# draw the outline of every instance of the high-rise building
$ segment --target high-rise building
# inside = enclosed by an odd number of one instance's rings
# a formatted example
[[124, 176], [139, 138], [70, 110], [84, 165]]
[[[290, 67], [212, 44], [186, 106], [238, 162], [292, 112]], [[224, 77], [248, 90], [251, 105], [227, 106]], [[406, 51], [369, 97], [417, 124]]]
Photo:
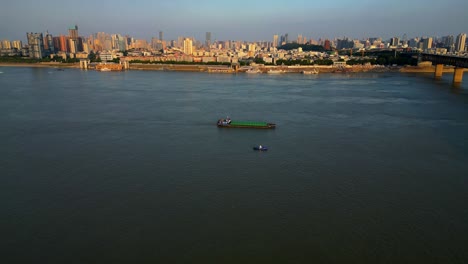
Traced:
[[68, 41], [69, 52], [72, 53], [77, 53], [77, 39], [69, 38]]
[[184, 37], [180, 36], [179, 35], [177, 42], [177, 47], [183, 49], [184, 45]]
[[400, 42], [398, 37], [394, 37], [392, 38], [391, 38], [390, 42], [390, 46], [397, 46], [399, 45], [399, 41]]
[[162, 43], [163, 39], [163, 31], [159, 31], [159, 39]]
[[103, 44], [103, 50], [109, 51], [112, 50], [113, 47], [112, 38], [110, 34], [107, 34], [104, 36], [104, 40], [102, 44]]
[[278, 36], [276, 33], [273, 37], [273, 47], [276, 48], [278, 47]]
[[68, 37], [63, 35], [60, 35], [59, 38], [59, 46], [58, 50], [60, 51], [67, 52], [69, 51], [68, 46]]
[[29, 49], [29, 57], [31, 58], [42, 59], [45, 55], [44, 51], [43, 38], [43, 34], [41, 33], [34, 33], [30, 32], [32, 33], [27, 33], [27, 37]]
[[412, 48], [417, 48], [418, 46], [418, 42], [419, 44], [420, 40], [419, 38], [413, 38], [408, 41], [408, 46]]
[[78, 27], [76, 24], [74, 27], [70, 27], [68, 30], [69, 34], [68, 38], [74, 40], [75, 44], [75, 52], [83, 51], [83, 40], [80, 36], [79, 38]]
[[456, 41], [456, 46], [455, 44], [456, 51], [461, 52], [463, 52], [465, 50], [466, 34], [464, 33], [462, 33], [458, 35]]
[[124, 38], [126, 41], [126, 47], [128, 47], [132, 44], [133, 38], [132, 38], [128, 35], [127, 34]]
[[72, 39], [77, 39], [79, 35], [78, 34], [78, 27], [76, 24], [74, 27], [70, 27], [68, 30], [69, 33], [69, 37]]
[[433, 40], [432, 37], [427, 37], [429, 38], [425, 38], [421, 41], [423, 42], [422, 48], [423, 50], [427, 50], [432, 48], [432, 44]]
[[408, 45], [408, 41], [406, 32], [403, 36], [402, 41], [402, 43], [401, 43], [403, 47], [407, 47]]
[[188, 55], [192, 55], [193, 53], [193, 44], [192, 39], [189, 38], [185, 38], [183, 42], [183, 49], [184, 53]]
[[337, 44], [336, 48], [339, 50], [344, 49], [349, 49], [354, 47], [354, 43], [353, 41], [348, 39], [349, 38], [346, 38], [342, 39], [337, 39]]
[[15, 40], [11, 42], [11, 45], [12, 47], [17, 49], [20, 50], [22, 49], [22, 41], [18, 40]]
[[48, 33], [48, 30], [46, 33], [45, 42], [47, 43], [47, 47], [49, 54], [51, 54], [55, 53], [54, 45], [53, 41], [53, 37], [52, 35]]
[[300, 33], [297, 38], [297, 43], [299, 44], [303, 44], [303, 37]]
[[444, 37], [443, 36], [442, 41], [444, 46], [449, 48], [450, 47], [454, 44], [454, 37], [453, 35], [449, 35]]
[[158, 50], [162, 49], [162, 47], [161, 40], [158, 38], [153, 37], [151, 40], [151, 48], [154, 50]]
[[331, 50], [331, 44], [330, 40], [326, 39], [324, 42], [324, 49], [328, 51], [329, 50]]
[[118, 49], [119, 51], [123, 51], [127, 50], [127, 44], [126, 40], [123, 36], [119, 34], [115, 34], [114, 37], [114, 45], [115, 49]]
[[211, 45], [211, 32], [206, 32], [205, 46], [209, 49]]
[[1, 47], [3, 49], [11, 49], [11, 44], [9, 40], [5, 40], [1, 41], [0, 45], [1, 44], [0, 48]]

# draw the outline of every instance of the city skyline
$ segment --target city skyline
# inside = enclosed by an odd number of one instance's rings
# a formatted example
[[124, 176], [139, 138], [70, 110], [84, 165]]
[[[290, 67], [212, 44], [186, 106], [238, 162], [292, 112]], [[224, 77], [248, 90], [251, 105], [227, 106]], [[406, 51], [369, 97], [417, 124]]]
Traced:
[[419, 0], [407, 2], [397, 0], [390, 3], [384, 3], [364, 0], [354, 1], [352, 5], [342, 0], [328, 3], [312, 3], [308, 1], [292, 0], [286, 3], [277, 1], [237, 1], [235, 6], [208, 0], [193, 2], [185, 0], [176, 0], [169, 3], [161, 2], [140, 1], [132, 5], [121, 2], [109, 1], [92, 2], [87, 0], [81, 1], [79, 5], [68, 4], [61, 1], [45, 0], [39, 5], [31, 0], [4, 3], [0, 13], [0, 39], [26, 40], [26, 32], [44, 32], [48, 30], [52, 35], [67, 34], [66, 29], [76, 24], [80, 25], [80, 35], [84, 36], [98, 32], [104, 32], [126, 34], [136, 38], [149, 39], [157, 37], [160, 31], [164, 32], [165, 39], [176, 39], [180, 36], [190, 36], [204, 41], [206, 32], [211, 32], [213, 40], [222, 40], [271, 41], [274, 34], [281, 35], [287, 33], [292, 37], [299, 35], [313, 39], [326, 38], [330, 39], [346, 37], [360, 39], [375, 37], [390, 38], [395, 36], [401, 37], [405, 34], [409, 37], [454, 35], [467, 31], [468, 19], [463, 13], [468, 7], [468, 2], [456, 0], [428, 4]]

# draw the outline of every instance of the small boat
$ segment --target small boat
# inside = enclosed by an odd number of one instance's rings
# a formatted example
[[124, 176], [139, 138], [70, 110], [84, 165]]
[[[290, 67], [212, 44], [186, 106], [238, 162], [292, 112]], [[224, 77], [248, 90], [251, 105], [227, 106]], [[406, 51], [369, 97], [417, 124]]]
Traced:
[[271, 74], [281, 74], [285, 72], [282, 70], [274, 70], [272, 69], [270, 70], [266, 73]]
[[313, 69], [312, 71], [302, 71], [302, 73], [307, 75], [312, 74], [318, 74], [319, 73], [317, 69]]
[[267, 151], [268, 149], [268, 147], [260, 145], [259, 146], [255, 146], [254, 145], [253, 150], [260, 151]]
[[262, 72], [260, 70], [256, 69], [250, 69], [245, 72], [251, 74], [256, 74]]
[[109, 68], [101, 68], [100, 71], [107, 72], [107, 71], [111, 71], [111, 69]]
[[263, 122], [243, 121], [236, 121], [229, 119], [231, 118], [228, 118], [224, 119], [219, 119], [217, 122], [217, 126], [221, 128], [246, 128], [267, 129], [272, 129], [276, 128], [276, 124], [272, 123]]

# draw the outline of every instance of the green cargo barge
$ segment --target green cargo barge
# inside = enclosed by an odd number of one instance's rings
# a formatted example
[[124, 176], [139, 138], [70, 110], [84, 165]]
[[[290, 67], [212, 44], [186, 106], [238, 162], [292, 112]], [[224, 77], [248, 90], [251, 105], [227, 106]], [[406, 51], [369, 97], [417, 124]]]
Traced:
[[219, 119], [217, 123], [217, 126], [223, 128], [249, 128], [268, 129], [272, 129], [276, 127], [276, 124], [272, 123], [263, 122], [247, 121], [236, 121], [229, 119]]

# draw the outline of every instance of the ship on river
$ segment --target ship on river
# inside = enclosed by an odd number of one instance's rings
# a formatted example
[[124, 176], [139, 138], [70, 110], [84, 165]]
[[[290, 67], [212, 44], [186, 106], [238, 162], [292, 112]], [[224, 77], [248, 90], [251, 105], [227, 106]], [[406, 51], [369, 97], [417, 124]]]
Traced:
[[276, 124], [272, 123], [265, 122], [249, 121], [238, 121], [232, 120], [229, 118], [225, 118], [227, 119], [219, 119], [217, 122], [217, 126], [221, 128], [246, 128], [267, 129], [271, 129], [276, 128]]

